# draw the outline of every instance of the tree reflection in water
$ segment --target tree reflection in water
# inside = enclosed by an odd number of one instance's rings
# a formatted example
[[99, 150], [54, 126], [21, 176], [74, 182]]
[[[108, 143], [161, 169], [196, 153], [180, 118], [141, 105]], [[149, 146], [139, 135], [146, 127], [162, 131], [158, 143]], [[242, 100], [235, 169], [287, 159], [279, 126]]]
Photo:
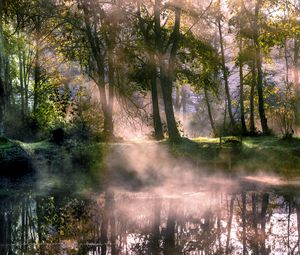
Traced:
[[284, 191], [251, 189], [247, 190], [239, 189], [233, 193], [214, 191], [191, 192], [180, 195], [160, 196], [145, 192], [135, 192], [112, 190], [86, 195], [67, 195], [67, 193], [56, 191], [46, 195], [37, 194], [30, 190], [20, 190], [13, 193], [9, 192], [3, 193], [0, 198], [0, 254], [155, 254], [285, 254], [298, 254], [300, 222], [300, 203], [299, 195], [288, 190]]

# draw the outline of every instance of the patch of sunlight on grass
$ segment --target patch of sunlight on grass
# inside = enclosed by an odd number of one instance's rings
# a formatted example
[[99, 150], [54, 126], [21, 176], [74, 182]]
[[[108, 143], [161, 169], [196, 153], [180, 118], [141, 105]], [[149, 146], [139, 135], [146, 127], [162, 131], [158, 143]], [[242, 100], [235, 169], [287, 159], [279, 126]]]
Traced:
[[250, 141], [243, 141], [243, 146], [247, 147], [248, 148], [253, 148], [254, 146], [252, 142]]
[[190, 139], [193, 141], [199, 143], [215, 143], [213, 144], [219, 143], [219, 138], [202, 137], [201, 137], [197, 137], [197, 138]]

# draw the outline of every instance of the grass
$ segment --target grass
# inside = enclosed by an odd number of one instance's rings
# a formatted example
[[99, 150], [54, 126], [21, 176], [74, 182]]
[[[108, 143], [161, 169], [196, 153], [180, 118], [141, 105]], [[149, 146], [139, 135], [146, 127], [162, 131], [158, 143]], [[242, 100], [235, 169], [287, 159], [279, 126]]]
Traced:
[[300, 139], [296, 138], [289, 140], [283, 140], [279, 138], [275, 137], [261, 137], [257, 138], [248, 138], [243, 141], [243, 145], [242, 150], [239, 154], [237, 158], [237, 165], [245, 165], [249, 169], [254, 171], [258, 171], [262, 170], [271, 171], [284, 176], [291, 177], [296, 176], [300, 176]]
[[[222, 138], [222, 142], [220, 145], [220, 138], [215, 138], [199, 137], [191, 140], [184, 138], [180, 144], [172, 144], [165, 140], [160, 142], [154, 142], [159, 145], [168, 147], [175, 160], [179, 159], [184, 159], [196, 164], [211, 166], [214, 165], [213, 171], [217, 169], [217, 171], [233, 173], [245, 173], [270, 172], [289, 177], [300, 176], [300, 137], [287, 140], [283, 140], [277, 137], [250, 137], [244, 138], [228, 137]], [[70, 141], [62, 146], [58, 146], [46, 141], [34, 143], [24, 143], [18, 142], [18, 144], [32, 156], [41, 155], [45, 157], [51, 162], [57, 162], [56, 169], [67, 168], [59, 164], [65, 164], [65, 160], [68, 156], [70, 165], [75, 165], [82, 171], [82, 169], [96, 169], [105, 168], [104, 156], [107, 152], [107, 144], [101, 143], [78, 143], [74, 141]], [[0, 150], [5, 151], [12, 144], [0, 143]], [[119, 144], [114, 144], [114, 146], [128, 146], [128, 142]], [[71, 174], [75, 169], [71, 167], [72, 171], [67, 174]], [[151, 142], [144, 142], [146, 144]]]
[[[233, 139], [232, 137], [224, 139], [221, 145], [219, 139], [207, 138], [200, 137], [189, 141], [185, 140], [180, 144], [172, 147], [172, 150], [176, 155], [180, 155], [194, 160], [221, 161], [230, 161], [231, 167], [230, 171], [237, 172], [248, 172], [252, 173], [257, 172], [272, 172], [287, 177], [300, 176], [300, 138], [294, 138], [287, 141], [277, 137], [266, 137], [244, 138], [241, 140], [238, 138]], [[233, 142], [236, 140], [240, 142]]]

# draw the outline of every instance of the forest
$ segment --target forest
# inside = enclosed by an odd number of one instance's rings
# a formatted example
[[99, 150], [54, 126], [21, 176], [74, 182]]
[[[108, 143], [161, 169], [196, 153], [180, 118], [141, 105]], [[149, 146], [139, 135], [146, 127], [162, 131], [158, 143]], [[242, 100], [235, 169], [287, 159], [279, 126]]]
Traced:
[[96, 255], [148, 255], [248, 254], [261, 255], [282, 254], [293, 255], [300, 252], [300, 0], [0, 0], [0, 255], [57, 255], [61, 254]]
[[220, 1], [82, 1], [25, 1], [1, 1], [0, 15], [1, 39], [0, 121], [2, 135], [15, 139], [34, 141], [45, 139], [54, 128], [63, 128], [72, 138], [100, 141], [120, 140], [128, 132], [121, 133], [126, 129], [137, 133], [126, 135], [153, 138], [160, 140], [166, 137], [177, 143], [183, 135], [188, 137], [207, 136], [215, 137], [233, 135], [251, 136], [262, 135], [279, 135], [287, 138], [297, 134], [299, 122], [299, 50], [300, 46], [299, 5], [298, 1]]

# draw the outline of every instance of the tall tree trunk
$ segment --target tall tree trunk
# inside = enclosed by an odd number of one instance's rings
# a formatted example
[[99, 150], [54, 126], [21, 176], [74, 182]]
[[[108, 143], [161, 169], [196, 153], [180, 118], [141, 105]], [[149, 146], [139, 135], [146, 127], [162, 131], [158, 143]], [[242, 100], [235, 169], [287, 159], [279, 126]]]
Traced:
[[111, 138], [112, 135], [113, 137], [113, 114], [114, 98], [115, 80], [115, 76], [114, 63], [112, 49], [109, 50], [108, 59], [108, 70], [109, 88], [109, 94], [108, 107], [107, 112], [108, 110], [108, 117], [107, 115], [108, 121], [107, 119], [108, 124], [109, 136], [111, 136], [107, 138]]
[[29, 69], [31, 68], [27, 67], [26, 69], [26, 64], [25, 64], [27, 60], [25, 55], [25, 51], [23, 51], [23, 56], [22, 56], [23, 61], [23, 65], [24, 81], [24, 86], [25, 102], [25, 113], [29, 112], [28, 111], [29, 103], [29, 93], [28, 95], [29, 91], [28, 89], [29, 77], [30, 77], [29, 74]]
[[255, 62], [254, 60], [251, 66], [251, 71], [252, 75], [251, 80], [250, 97], [250, 132], [252, 135], [255, 134], [256, 130], [255, 129], [255, 113], [254, 115], [255, 107], [254, 101], [255, 93], [256, 79]]
[[5, 96], [4, 101], [4, 108], [10, 109], [9, 108], [11, 104], [12, 90], [13, 90], [12, 86], [12, 82], [10, 76], [10, 61], [8, 55], [5, 60], [4, 69], [5, 67], [4, 74], [4, 81], [3, 79], [4, 85]]
[[164, 67], [161, 66], [161, 84], [165, 111], [167, 123], [169, 138], [172, 142], [176, 142], [175, 143], [180, 141], [180, 135], [178, 130], [173, 107], [172, 96], [172, 82], [164, 73]]
[[204, 88], [205, 100], [208, 112], [208, 114], [212, 130], [213, 136], [213, 138], [216, 134], [216, 131], [213, 118], [212, 115], [210, 102], [207, 89], [206, 86]]
[[5, 101], [5, 93], [4, 82], [2, 77], [3, 69], [3, 65], [4, 61], [3, 56], [4, 49], [3, 40], [3, 1], [0, 1], [0, 136], [2, 136], [4, 131], [3, 128], [4, 115]]
[[176, 86], [175, 90], [176, 94], [174, 106], [175, 110], [177, 113], [179, 112], [181, 107], [180, 98], [180, 90], [179, 86]]
[[25, 101], [24, 90], [25, 92], [24, 85], [24, 79], [23, 66], [22, 53], [20, 47], [19, 50], [19, 73], [20, 85], [21, 103], [21, 117], [23, 122], [25, 118]]
[[82, 5], [83, 11], [84, 12], [85, 30], [91, 48], [91, 52], [96, 64], [97, 85], [99, 90], [101, 107], [103, 112], [104, 120], [104, 133], [105, 137], [109, 139], [113, 135], [112, 124], [112, 113], [108, 106], [108, 102], [106, 94], [105, 81], [105, 64], [103, 60], [104, 56], [103, 52], [102, 52], [100, 44], [99, 39], [96, 34], [93, 33], [93, 31], [87, 6]]
[[[224, 47], [224, 43], [222, 30], [221, 21], [221, 12], [217, 20], [219, 33], [220, 46], [221, 50], [221, 58], [222, 66], [223, 76], [225, 87], [225, 92], [227, 100], [228, 114], [229, 114], [230, 122], [232, 128], [235, 128], [235, 122], [232, 111], [232, 106], [230, 92], [228, 78], [227, 70], [226, 65]], [[220, 9], [220, 0], [219, 0], [218, 4]]]
[[[240, 60], [239, 66], [239, 70], [240, 86], [240, 112], [241, 126], [242, 134], [246, 134], [247, 132], [246, 122], [245, 119], [244, 102], [244, 85], [243, 68], [243, 64]], [[242, 40], [240, 37], [239, 46], [239, 50], [241, 53], [242, 49]]]
[[39, 102], [38, 103], [39, 97], [39, 90], [41, 77], [40, 62], [40, 54], [39, 49], [38, 42], [35, 43], [37, 43], [36, 50], [35, 62], [34, 71], [34, 81], [33, 102], [33, 112], [35, 113], [37, 109]]
[[181, 91], [182, 99], [182, 111], [183, 121], [187, 120], [186, 119], [187, 107], [187, 92], [185, 86], [183, 86]]
[[[151, 76], [150, 80], [151, 90], [152, 112], [153, 119], [154, 135], [156, 140], [160, 140], [164, 138], [162, 123], [160, 115], [159, 104], [158, 100], [157, 81], [158, 76], [157, 69], [157, 64], [158, 64], [155, 58], [155, 49], [154, 52], [149, 52], [148, 56], [148, 60], [149, 62], [146, 68], [150, 69]], [[153, 44], [152, 37], [149, 32], [147, 28], [147, 25], [145, 21], [141, 16], [141, 4], [138, 0], [137, 5], [137, 10], [139, 22], [139, 27], [144, 37], [145, 42], [148, 46]], [[159, 51], [158, 50], [157, 44], [161, 42], [156, 42], [161, 39], [159, 38], [158, 37], [155, 44], [156, 51]], [[156, 28], [158, 33], [160, 28]], [[156, 10], [157, 13], [160, 10]]]
[[172, 35], [173, 39], [173, 43], [170, 54], [167, 68], [165, 62], [163, 58], [165, 57], [161, 37], [160, 16], [160, 12], [161, 4], [160, 0], [156, 0], [154, 8], [155, 30], [155, 37], [157, 52], [157, 57], [159, 58], [160, 76], [163, 97], [166, 117], [169, 136], [169, 139], [173, 142], [179, 142], [181, 137], [180, 136], [175, 118], [173, 106], [172, 93], [173, 82], [176, 56], [180, 38], [180, 33], [179, 31], [180, 25], [181, 9], [176, 7], [175, 10], [175, 21], [173, 33]]
[[1, 137], [3, 133], [3, 129], [4, 113], [4, 108], [5, 96], [4, 85], [0, 74], [0, 135]]
[[270, 131], [268, 127], [267, 119], [265, 113], [264, 99], [263, 84], [262, 60], [261, 49], [259, 39], [259, 27], [258, 22], [259, 16], [259, 12], [262, 4], [262, 0], [257, 0], [255, 8], [254, 29], [254, 34], [255, 56], [256, 60], [257, 76], [257, 80], [258, 102], [258, 107], [262, 131], [265, 135], [270, 133]]
[[104, 119], [104, 131], [103, 131], [106, 138], [106, 139], [110, 139], [112, 135], [111, 131], [112, 117], [108, 109], [108, 105], [107, 101], [106, 90], [104, 83], [104, 77], [101, 75], [100, 79], [98, 79], [98, 88], [100, 93], [100, 97], [101, 107], [103, 113]]
[[294, 65], [293, 70], [294, 82], [295, 88], [295, 90], [299, 95], [300, 91], [299, 73], [299, 58], [300, 44], [299, 39], [295, 38], [294, 41], [294, 48], [293, 65]]
[[156, 67], [154, 66], [152, 66], [151, 84], [151, 88], [152, 106], [153, 123], [154, 127], [155, 137], [156, 140], [160, 140], [164, 138], [163, 130], [162, 125], [159, 108], [158, 98], [157, 85], [157, 74]]
[[300, 44], [300, 40], [297, 38], [295, 38], [294, 41], [294, 59], [293, 63], [294, 67], [293, 66], [294, 85], [294, 89], [296, 97], [295, 98], [295, 112], [296, 120], [295, 118], [296, 124], [297, 125], [299, 125], [300, 121], [300, 91], [299, 72], [299, 58]]

